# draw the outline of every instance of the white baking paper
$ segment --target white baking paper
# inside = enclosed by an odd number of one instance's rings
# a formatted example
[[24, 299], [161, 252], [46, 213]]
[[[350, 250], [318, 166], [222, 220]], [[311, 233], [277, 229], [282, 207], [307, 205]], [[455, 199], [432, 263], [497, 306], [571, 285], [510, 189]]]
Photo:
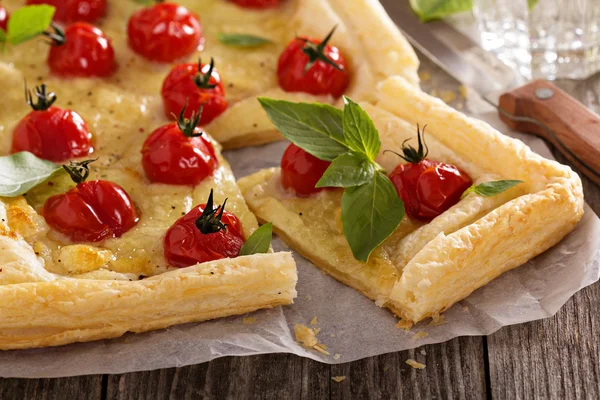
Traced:
[[[53, 348], [0, 352], [0, 376], [33, 378], [128, 372], [182, 366], [204, 362], [223, 356], [238, 356], [268, 353], [292, 353], [327, 363], [342, 363], [380, 354], [413, 348], [426, 344], [443, 342], [461, 335], [488, 335], [507, 325], [516, 324], [552, 316], [578, 290], [597, 281], [600, 273], [600, 220], [587, 205], [585, 215], [574, 231], [556, 246], [528, 263], [503, 275], [445, 312], [445, 324], [429, 327], [426, 322], [418, 325], [408, 332], [395, 327], [397, 320], [389, 311], [377, 307], [374, 302], [326, 275], [300, 256], [295, 254], [299, 274], [298, 297], [293, 305], [251, 313], [256, 323], [244, 324], [242, 316], [177, 326], [163, 330], [140, 334], [129, 334], [117, 339], [75, 344]], [[281, 142], [259, 147], [227, 152], [226, 156], [238, 177], [278, 164], [286, 143]], [[302, 347], [295, 341], [293, 329], [295, 323], [308, 324], [317, 316], [318, 340], [327, 346], [328, 356]], [[510, 134], [524, 141], [545, 157], [551, 157], [549, 150], [541, 140], [526, 135]], [[489, 108], [480, 117], [504, 132], [506, 128]], [[276, 239], [274, 243], [275, 250], [288, 250], [284, 243]], [[425, 331], [429, 335], [416, 341], [413, 337], [417, 331]]]

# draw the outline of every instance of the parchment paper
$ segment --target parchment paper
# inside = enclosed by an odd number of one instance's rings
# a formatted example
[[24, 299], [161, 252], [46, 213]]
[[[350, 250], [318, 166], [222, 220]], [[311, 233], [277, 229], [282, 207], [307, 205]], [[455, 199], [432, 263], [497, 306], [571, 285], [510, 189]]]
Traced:
[[[600, 220], [587, 205], [585, 215], [574, 231], [556, 246], [528, 263], [503, 275], [454, 306], [444, 314], [446, 323], [436, 326], [421, 323], [408, 332], [394, 326], [397, 320], [389, 311], [379, 308], [370, 300], [326, 275], [300, 256], [295, 254], [299, 274], [298, 297], [292, 306], [260, 311], [251, 314], [257, 321], [252, 324], [243, 324], [243, 316], [226, 318], [208, 322], [182, 325], [163, 330], [141, 334], [129, 334], [117, 339], [70, 345], [53, 348], [0, 352], [0, 376], [36, 378], [108, 373], [120, 373], [180, 366], [205, 362], [223, 356], [271, 353], [292, 353], [327, 363], [343, 363], [370, 356], [413, 348], [426, 344], [442, 342], [463, 335], [488, 335], [506, 325], [516, 324], [552, 316], [578, 290], [597, 281], [600, 274]], [[277, 166], [286, 143], [281, 142], [259, 147], [227, 152], [226, 156], [239, 178], [263, 168]], [[316, 315], [319, 342], [324, 343], [331, 355], [327, 356], [304, 348], [295, 342], [293, 330], [295, 322], [307, 325]], [[549, 150], [541, 140], [526, 135], [510, 134], [526, 142], [536, 151], [546, 157], [551, 158]], [[479, 116], [503, 132], [506, 128], [489, 109]], [[414, 333], [422, 330], [430, 334], [423, 339], [413, 340]], [[278, 251], [288, 248], [277, 238], [273, 245]]]

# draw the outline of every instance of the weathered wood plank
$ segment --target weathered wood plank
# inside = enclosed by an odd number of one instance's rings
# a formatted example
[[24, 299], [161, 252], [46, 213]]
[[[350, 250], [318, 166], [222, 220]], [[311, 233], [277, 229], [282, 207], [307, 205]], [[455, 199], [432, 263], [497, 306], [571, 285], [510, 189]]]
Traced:
[[[504, 328], [487, 338], [490, 372], [490, 387], [493, 398], [500, 399], [510, 399], [515, 398], [596, 399], [600, 398], [600, 348], [598, 344], [600, 323], [600, 314], [597, 309], [600, 302], [600, 284], [596, 283], [578, 293], [552, 318]], [[600, 186], [596, 185], [584, 178], [584, 191], [586, 200], [598, 215], [600, 213]], [[563, 163], [563, 158], [555, 152], [555, 156]]]
[[[438, 345], [429, 345], [413, 350], [383, 355], [345, 364], [331, 366], [331, 376], [346, 376], [342, 383], [331, 382], [331, 399], [360, 398], [387, 399], [445, 399], [449, 398], [460, 399], [480, 399], [486, 397], [486, 388], [483, 345], [481, 337], [463, 337]], [[404, 362], [410, 358], [425, 364], [426, 368], [422, 370], [414, 369]]]
[[102, 396], [102, 375], [96, 375], [94, 376], [89, 376], [49, 379], [0, 379], [0, 399], [4, 400], [41, 399], [47, 400], [62, 399], [100, 400]]
[[248, 357], [225, 357], [208, 363], [180, 368], [108, 376], [107, 399], [182, 399], [213, 398], [258, 399], [276, 399], [323, 398], [329, 396], [329, 373], [328, 366], [291, 355], [264, 355]]
[[[155, 371], [113, 375], [108, 377], [107, 399], [178, 399], [182, 398], [289, 399], [355, 398], [410, 399], [449, 398], [479, 399], [486, 396], [486, 388], [484, 366], [484, 350], [481, 338], [472, 337], [456, 339], [440, 345], [428, 345], [420, 349], [372, 357], [356, 362], [331, 366], [289, 355], [268, 355], [248, 357], [228, 357], [199, 365]], [[425, 370], [416, 370], [404, 363], [409, 357], [428, 365]], [[345, 380], [339, 383], [330, 379], [335, 376], [345, 376]]]

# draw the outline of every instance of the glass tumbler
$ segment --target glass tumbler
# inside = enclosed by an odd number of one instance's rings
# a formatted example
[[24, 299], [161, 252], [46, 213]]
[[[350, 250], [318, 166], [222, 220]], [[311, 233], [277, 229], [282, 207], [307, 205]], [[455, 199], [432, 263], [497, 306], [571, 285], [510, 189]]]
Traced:
[[479, 30], [483, 48], [494, 53], [505, 63], [517, 69], [526, 78], [542, 78], [551, 79], [562, 78], [583, 79], [600, 70], [600, 0], [473, 0], [473, 10]]

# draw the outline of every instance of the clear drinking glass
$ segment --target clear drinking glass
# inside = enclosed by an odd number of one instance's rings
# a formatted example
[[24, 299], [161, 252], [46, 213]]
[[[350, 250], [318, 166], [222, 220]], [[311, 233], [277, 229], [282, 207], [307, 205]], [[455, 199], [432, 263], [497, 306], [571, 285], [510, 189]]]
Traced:
[[549, 79], [564, 78], [583, 79], [600, 70], [600, 0], [473, 0], [473, 9], [480, 33], [482, 45], [485, 49], [493, 52], [505, 63], [517, 69], [525, 78], [544, 78]]

